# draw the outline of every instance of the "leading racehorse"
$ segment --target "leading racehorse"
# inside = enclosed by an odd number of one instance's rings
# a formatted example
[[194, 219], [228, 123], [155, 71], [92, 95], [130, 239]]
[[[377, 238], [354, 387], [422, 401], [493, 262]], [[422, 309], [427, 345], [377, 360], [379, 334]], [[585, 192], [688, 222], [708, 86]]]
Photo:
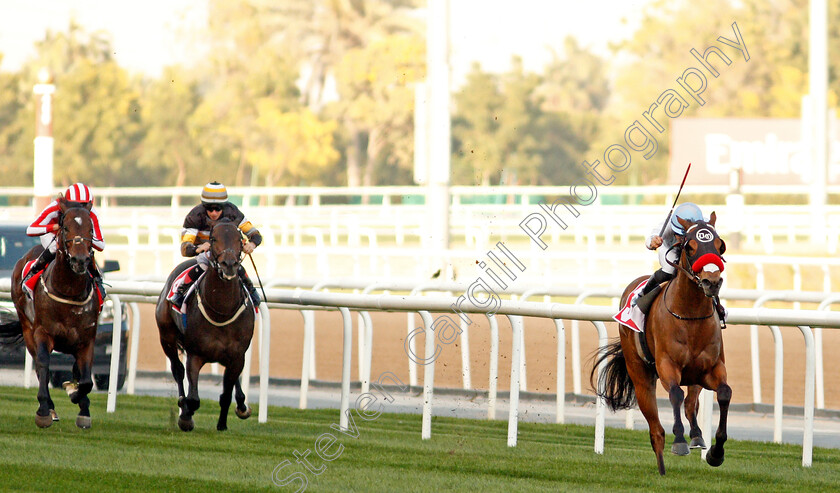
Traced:
[[[242, 258], [242, 236], [236, 225], [225, 218], [212, 227], [210, 238], [210, 266], [195, 287], [195, 293], [184, 301], [187, 315], [183, 320], [181, 313], [167, 299], [172, 283], [184, 270], [195, 265], [195, 260], [188, 260], [176, 267], [167, 280], [157, 302], [155, 314], [163, 350], [170, 361], [172, 373], [178, 386], [180, 414], [178, 425], [184, 431], [191, 431], [194, 427], [192, 416], [199, 407], [198, 382], [199, 372], [205, 363], [218, 362], [224, 366], [223, 389], [219, 402], [221, 408], [217, 426], [218, 431], [227, 430], [227, 417], [234, 387], [236, 391], [236, 415], [242, 419], [248, 418], [252, 412], [245, 404], [245, 396], [240, 387], [239, 378], [244, 366], [245, 356], [253, 335], [255, 313], [249, 297], [241, 283], [238, 273]], [[183, 382], [185, 369], [178, 355], [179, 350], [186, 351], [186, 370], [189, 383], [189, 394], [185, 396]]]
[[90, 265], [93, 261], [93, 241], [94, 228], [90, 213], [92, 202], [79, 206], [60, 197], [58, 201], [60, 209], [59, 228], [56, 234], [56, 256], [37, 281], [30, 301], [21, 285], [22, 272], [26, 263], [38, 256], [44, 247], [37, 245], [15, 264], [11, 281], [12, 296], [27, 349], [35, 360], [35, 367], [39, 382], [38, 400], [39, 407], [36, 413], [36, 424], [41, 428], [49, 427], [57, 418], [49, 391], [49, 368], [50, 354], [54, 350], [75, 356], [74, 376], [78, 381], [78, 388], [70, 394], [71, 401], [79, 406], [80, 410], [75, 424], [81, 428], [91, 428], [88, 395], [92, 388], [91, 372], [100, 305], [97, 290], [89, 272]]
[[[650, 308], [643, 333], [636, 332], [623, 325], [619, 325], [620, 339], [610, 344], [604, 354], [598, 358], [590, 376], [592, 380], [602, 362], [606, 366], [596, 388], [612, 410], [630, 409], [636, 400], [648, 423], [652, 448], [655, 452], [660, 475], [665, 475], [663, 454], [664, 444], [664, 430], [660, 422], [656, 402], [656, 378], [660, 379], [672, 405], [674, 417], [672, 453], [686, 456], [689, 452], [679, 408], [685, 400], [685, 414], [690, 426], [691, 448], [706, 448], [697, 421], [698, 398], [701, 387], [716, 392], [720, 411], [720, 420], [713, 445], [706, 455], [706, 461], [713, 466], [720, 466], [724, 459], [724, 444], [727, 438], [726, 427], [731, 390], [727, 382], [721, 327], [713, 304], [722, 284], [724, 242], [714, 229], [716, 217], [713, 211], [709, 221], [691, 222], [679, 219], [686, 233], [680, 246], [682, 250], [677, 266], [678, 276], [663, 289]], [[621, 306], [625, 306], [626, 299], [646, 277], [640, 277], [631, 283], [623, 293]], [[687, 397], [680, 386], [688, 386]]]

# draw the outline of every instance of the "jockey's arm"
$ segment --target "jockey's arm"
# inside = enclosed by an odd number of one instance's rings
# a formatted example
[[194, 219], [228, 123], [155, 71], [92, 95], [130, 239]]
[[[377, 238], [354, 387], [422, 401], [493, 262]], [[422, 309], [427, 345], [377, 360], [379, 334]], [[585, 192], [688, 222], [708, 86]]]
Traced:
[[247, 219], [243, 218], [242, 222], [240, 223], [239, 228], [242, 232], [248, 238], [248, 242], [243, 247], [244, 254], [249, 254], [253, 252], [256, 247], [260, 245], [262, 241], [262, 237], [260, 233]]

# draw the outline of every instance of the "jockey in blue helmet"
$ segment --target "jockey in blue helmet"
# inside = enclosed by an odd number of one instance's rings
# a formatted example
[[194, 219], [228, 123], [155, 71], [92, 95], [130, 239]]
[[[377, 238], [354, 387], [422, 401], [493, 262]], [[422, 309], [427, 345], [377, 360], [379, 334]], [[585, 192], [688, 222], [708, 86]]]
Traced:
[[[651, 304], [658, 294], [660, 285], [665, 282], [675, 278], [675, 268], [673, 264], [678, 264], [682, 249], [678, 246], [673, 248], [674, 244], [678, 245], [682, 243], [685, 231], [677, 218], [693, 222], [704, 220], [703, 212], [695, 203], [686, 202], [678, 206], [673, 212], [662, 236], [658, 236], [662, 230], [663, 223], [659, 223], [651, 232], [647, 238], [645, 245], [650, 250], [659, 249], [658, 255], [661, 268], [653, 273], [637, 298], [630, 303], [637, 305], [646, 314]], [[717, 297], [715, 297], [715, 304], [721, 323], [724, 327], [725, 310]]]

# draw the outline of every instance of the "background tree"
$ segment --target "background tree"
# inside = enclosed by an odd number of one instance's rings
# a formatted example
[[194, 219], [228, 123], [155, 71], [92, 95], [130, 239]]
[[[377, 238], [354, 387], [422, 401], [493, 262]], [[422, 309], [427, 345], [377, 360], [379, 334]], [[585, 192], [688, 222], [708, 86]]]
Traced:
[[197, 81], [180, 68], [168, 67], [160, 78], [146, 85], [142, 95], [142, 119], [145, 126], [145, 134], [139, 152], [139, 164], [157, 175], [165, 176], [163, 183], [179, 186], [185, 186], [189, 174], [199, 175], [199, 182], [205, 175], [198, 170], [204, 170], [207, 163], [203, 160], [190, 127], [190, 121], [201, 100]]
[[[362, 136], [364, 140], [350, 140], [358, 145], [364, 142], [364, 170], [362, 184], [366, 186], [378, 184], [376, 177], [377, 169], [390, 166], [411, 170], [413, 163], [413, 141], [414, 83], [425, 76], [425, 45], [421, 38], [404, 35], [392, 35], [372, 43], [366, 47], [350, 50], [336, 70], [337, 91], [341, 99], [329, 107], [329, 112], [347, 125], [351, 135]], [[392, 151], [386, 156], [385, 149]]]

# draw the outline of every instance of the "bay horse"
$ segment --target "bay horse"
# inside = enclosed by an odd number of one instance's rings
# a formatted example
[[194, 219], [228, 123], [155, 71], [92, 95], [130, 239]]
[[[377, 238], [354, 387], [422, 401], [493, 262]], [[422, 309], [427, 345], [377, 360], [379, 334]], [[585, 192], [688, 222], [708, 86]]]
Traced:
[[50, 354], [54, 350], [74, 356], [75, 362], [73, 367], [74, 379], [78, 381], [78, 387], [70, 393], [70, 400], [80, 408], [75, 424], [84, 430], [91, 427], [89, 394], [93, 386], [91, 375], [100, 304], [97, 290], [89, 271], [94, 258], [92, 241], [94, 228], [90, 213], [92, 203], [80, 204], [58, 197], [60, 211], [56, 241], [56, 257], [47, 267], [36, 284], [30, 301], [21, 284], [25, 263], [35, 259], [45, 249], [40, 245], [36, 245], [14, 265], [11, 282], [11, 293], [27, 349], [34, 359], [39, 383], [38, 399], [39, 407], [36, 413], [36, 426], [43, 428], [49, 427], [57, 417], [49, 391], [49, 370]]
[[[718, 294], [723, 281], [721, 276], [725, 243], [713, 228], [717, 217], [713, 211], [709, 221], [691, 222], [677, 218], [686, 232], [682, 242], [676, 277], [660, 291], [650, 308], [643, 333], [636, 332], [623, 325], [619, 325], [619, 339], [609, 344], [605, 353], [596, 360], [590, 378], [591, 382], [601, 363], [605, 363], [605, 370], [598, 382], [597, 392], [612, 410], [630, 409], [636, 401], [648, 424], [651, 444], [656, 456], [659, 473], [665, 475], [663, 452], [665, 436], [658, 414], [656, 399], [656, 378], [660, 379], [663, 387], [668, 393], [674, 416], [672, 452], [677, 455], [689, 455], [679, 408], [684, 403], [686, 417], [690, 426], [691, 448], [706, 448], [697, 420], [698, 400], [701, 387], [716, 392], [720, 411], [720, 419], [713, 445], [705, 456], [708, 464], [715, 467], [723, 464], [727, 419], [732, 390], [727, 382], [721, 326], [712, 301]], [[626, 299], [648, 275], [635, 280], [624, 290], [620, 306], [625, 306]], [[645, 356], [643, 346], [645, 342], [650, 356]], [[688, 386], [687, 397], [680, 386]], [[646, 361], [652, 355], [652, 361]]]
[[[171, 363], [171, 370], [178, 388], [180, 414], [178, 424], [181, 430], [190, 431], [194, 428], [193, 415], [200, 406], [198, 387], [199, 372], [205, 363], [216, 362], [224, 365], [223, 390], [218, 401], [221, 408], [216, 430], [223, 431], [227, 429], [227, 418], [234, 388], [237, 405], [234, 412], [241, 419], [247, 419], [251, 414], [239, 382], [244, 365], [246, 352], [253, 336], [255, 314], [252, 303], [239, 278], [238, 271], [243, 257], [241, 233], [235, 224], [225, 218], [213, 226], [210, 236], [210, 265], [195, 287], [194, 293], [185, 300], [186, 317], [182, 319], [182, 315], [167, 298], [173, 282], [183, 271], [197, 264], [193, 258], [178, 265], [169, 276], [157, 302], [155, 314], [162, 348]], [[183, 380], [185, 368], [179, 357], [179, 350], [186, 353], [186, 374], [189, 384], [189, 394], [185, 395]]]

